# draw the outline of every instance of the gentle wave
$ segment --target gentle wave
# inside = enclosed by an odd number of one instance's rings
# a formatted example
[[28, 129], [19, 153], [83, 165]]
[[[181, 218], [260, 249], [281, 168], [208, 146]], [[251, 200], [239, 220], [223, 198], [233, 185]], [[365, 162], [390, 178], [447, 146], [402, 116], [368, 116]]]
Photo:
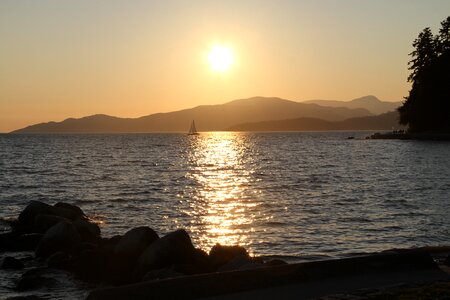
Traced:
[[[13, 218], [31, 200], [71, 202], [81, 206], [87, 213], [102, 218], [102, 231], [104, 235], [122, 233], [134, 226], [149, 225], [162, 234], [183, 226], [190, 232], [195, 244], [206, 250], [216, 243], [245, 245], [254, 255], [292, 257], [341, 257], [355, 253], [366, 253], [398, 247], [409, 247], [433, 244], [450, 244], [450, 183], [450, 143], [387, 140], [383, 141], [364, 140], [367, 132], [343, 133], [226, 133], [203, 133], [195, 137], [181, 134], [103, 135], [0, 135], [0, 190], [1, 218]], [[355, 140], [346, 140], [349, 135], [355, 136]]]

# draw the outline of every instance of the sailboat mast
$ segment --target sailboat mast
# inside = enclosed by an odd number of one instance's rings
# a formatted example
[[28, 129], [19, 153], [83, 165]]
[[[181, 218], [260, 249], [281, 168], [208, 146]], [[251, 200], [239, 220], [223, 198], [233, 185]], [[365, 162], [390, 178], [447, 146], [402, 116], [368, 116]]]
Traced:
[[190, 127], [189, 134], [190, 135], [197, 135], [198, 133], [196, 129], [196, 128], [194, 120], [193, 120]]

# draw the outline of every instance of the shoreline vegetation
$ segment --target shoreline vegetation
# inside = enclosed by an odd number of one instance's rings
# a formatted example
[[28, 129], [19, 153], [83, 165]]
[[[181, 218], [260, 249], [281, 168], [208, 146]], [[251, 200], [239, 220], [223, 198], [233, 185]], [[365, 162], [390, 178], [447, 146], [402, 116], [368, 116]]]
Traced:
[[[368, 288], [377, 289], [394, 284], [413, 284], [412, 288], [433, 288], [450, 295], [450, 276], [440, 269], [450, 267], [450, 247], [428, 247], [406, 250], [398, 249], [366, 256], [333, 260], [290, 264], [278, 259], [267, 260], [250, 255], [245, 248], [237, 245], [227, 246], [217, 244], [210, 249], [209, 253], [195, 247], [186, 231], [182, 229], [160, 236], [148, 226], [135, 227], [122, 235], [102, 238], [100, 227], [87, 216], [80, 207], [67, 203], [57, 203], [52, 205], [32, 200], [23, 210], [16, 220], [10, 221], [11, 231], [0, 235], [0, 252], [11, 254], [26, 251], [34, 251], [34, 257], [28, 258], [39, 263], [42, 267], [25, 270], [23, 261], [12, 254], [4, 257], [1, 267], [3, 273], [9, 270], [24, 270], [14, 290], [19, 293], [31, 293], [47, 285], [49, 279], [45, 277], [46, 270], [57, 269], [66, 271], [76, 278], [88, 283], [92, 291], [87, 299], [144, 299], [151, 297], [158, 299], [192, 299], [211, 297], [219, 299], [252, 298], [272, 299], [278, 295], [295, 295], [299, 297], [317, 297], [332, 293], [356, 292]], [[365, 276], [364, 281], [354, 276]], [[37, 296], [31, 299], [41, 299]]]
[[396, 109], [399, 114], [399, 123], [408, 128], [405, 130], [395, 130], [391, 132], [376, 133], [366, 138], [369, 139], [384, 139], [419, 140], [450, 141], [450, 34], [450, 16], [441, 22], [441, 27], [438, 34], [434, 35], [429, 27], [425, 28], [412, 43], [414, 50], [409, 54], [412, 58], [408, 63], [411, 72], [408, 78], [408, 82], [412, 83], [412, 87], [402, 105]]
[[415, 49], [409, 54], [412, 58], [408, 65], [411, 72], [407, 80], [412, 83], [412, 87], [402, 106], [397, 109], [400, 115], [400, 123], [408, 127], [408, 132], [414, 137], [415, 133], [422, 137], [429, 135], [439, 136], [442, 133], [450, 134], [450, 37], [450, 16], [441, 22], [441, 27], [438, 34], [434, 36], [429, 26], [423, 30], [414, 41], [412, 45]]

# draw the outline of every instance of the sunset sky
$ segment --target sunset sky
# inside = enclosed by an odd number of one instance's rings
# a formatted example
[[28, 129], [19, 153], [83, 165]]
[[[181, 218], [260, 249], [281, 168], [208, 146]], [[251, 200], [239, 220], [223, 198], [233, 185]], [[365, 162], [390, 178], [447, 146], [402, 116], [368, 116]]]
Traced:
[[[197, 105], [222, 103], [235, 99], [256, 96], [275, 96], [292, 100], [326, 99], [347, 100], [370, 94], [388, 101], [400, 101], [409, 91], [407, 64], [412, 47], [411, 43], [422, 29], [429, 26], [436, 34], [442, 20], [450, 15], [450, 0], [382, 0], [264, 1], [260, 0], [220, 1], [106, 1], [82, 0], [76, 1], [46, 0], [36, 1], [2, 0], [0, 4], [0, 132], [5, 132], [39, 122], [60, 121], [69, 117], [79, 117], [100, 113], [124, 117], [134, 117], [192, 107]], [[211, 61], [211, 50], [215, 47], [229, 55], [225, 68], [219, 60], [214, 68]]]

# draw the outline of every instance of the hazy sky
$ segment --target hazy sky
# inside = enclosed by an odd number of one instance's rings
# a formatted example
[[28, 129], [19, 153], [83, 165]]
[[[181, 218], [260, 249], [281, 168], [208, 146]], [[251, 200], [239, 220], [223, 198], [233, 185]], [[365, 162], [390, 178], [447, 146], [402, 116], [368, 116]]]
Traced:
[[[253, 0], [199, 1], [189, 0], [169, 1], [59, 0], [39, 1], [1, 0], [0, 5], [0, 133], [35, 123], [101, 113], [118, 116], [133, 117], [191, 107], [202, 104], [217, 104], [240, 98], [255, 96], [276, 96], [293, 100], [324, 99], [348, 100], [370, 94], [376, 95], [383, 100], [398, 101], [408, 94], [409, 86], [406, 82], [408, 54], [412, 49], [411, 44], [421, 30], [429, 25], [436, 34], [440, 22], [450, 15], [450, 1], [446, 0], [341, 0], [293, 1], [283, 0], [271, 1]], [[235, 64], [226, 72], [220, 73], [212, 71], [207, 61], [208, 51], [215, 44], [227, 45], [234, 55]]]

